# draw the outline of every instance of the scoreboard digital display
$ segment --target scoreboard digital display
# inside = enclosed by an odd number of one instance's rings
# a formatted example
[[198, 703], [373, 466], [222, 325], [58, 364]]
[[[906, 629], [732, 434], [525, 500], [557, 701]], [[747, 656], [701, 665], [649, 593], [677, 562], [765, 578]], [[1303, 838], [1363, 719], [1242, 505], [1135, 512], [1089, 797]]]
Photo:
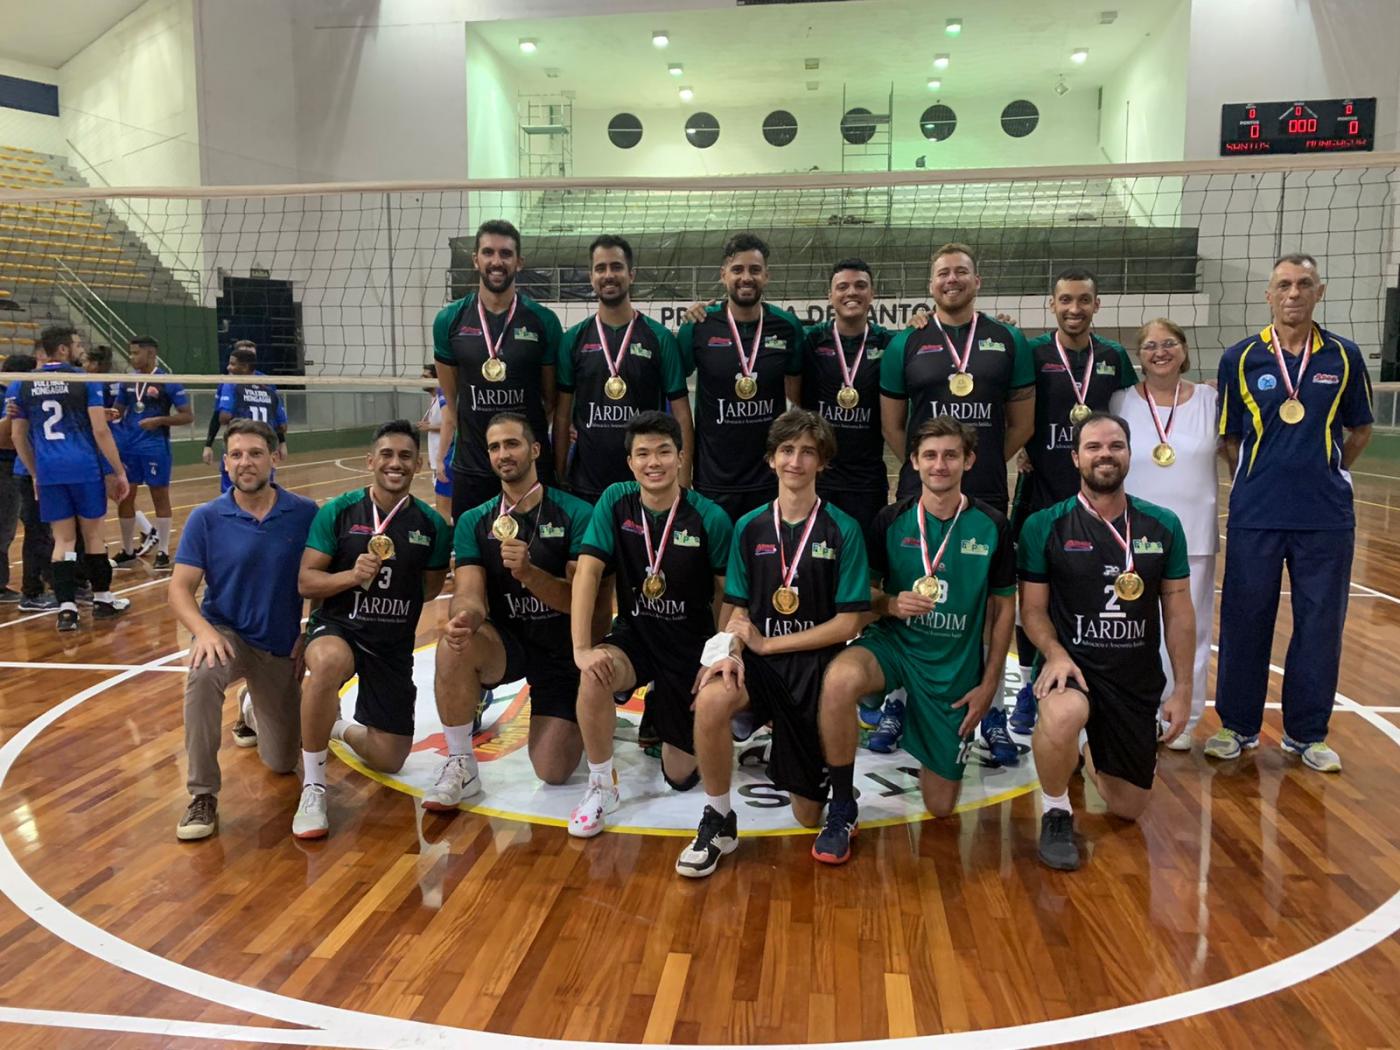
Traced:
[[1221, 155], [1252, 154], [1289, 154], [1370, 151], [1374, 149], [1376, 100], [1369, 98], [1230, 104], [1222, 106]]

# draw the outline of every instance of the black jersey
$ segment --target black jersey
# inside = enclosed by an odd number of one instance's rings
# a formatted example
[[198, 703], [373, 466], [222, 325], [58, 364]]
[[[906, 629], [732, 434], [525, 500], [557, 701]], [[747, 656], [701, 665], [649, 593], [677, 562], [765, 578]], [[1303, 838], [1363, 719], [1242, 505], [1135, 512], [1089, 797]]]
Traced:
[[841, 407], [836, 398], [845, 383], [837, 353], [843, 356], [848, 372], [860, 348], [863, 336], [839, 336], [832, 323], [807, 328], [802, 350], [802, 406], [823, 416], [831, 424], [837, 439], [837, 454], [821, 474], [819, 485], [822, 489], [886, 493], [889, 487], [884, 458], [879, 403], [881, 358], [896, 334], [872, 323], [865, 339], [865, 354], [852, 379], [859, 401], [851, 408]]
[[604, 386], [611, 376], [604, 351], [615, 361], [627, 326], [603, 326], [609, 342], [605, 349], [600, 342], [595, 314], [571, 328], [563, 337], [557, 367], [558, 389], [573, 394], [572, 422], [577, 436], [569, 475], [572, 486], [582, 492], [597, 494], [612, 484], [630, 480], [632, 476], [627, 464], [623, 430], [634, 414], [647, 410], [664, 410], [670, 401], [688, 396], [684, 372], [675, 338], [668, 330], [650, 318], [637, 313], [627, 351], [622, 358], [618, 374], [626, 382], [626, 392], [620, 400], [607, 397]]
[[[681, 326], [678, 340], [686, 374], [696, 373], [694, 483], [701, 492], [731, 492], [770, 488], [774, 480], [765, 458], [767, 434], [772, 421], [786, 409], [785, 376], [801, 374], [804, 328], [793, 314], [764, 302], [762, 342], [753, 371], [758, 386], [755, 396], [746, 400], [736, 394], [736, 381], [743, 371], [727, 317], [727, 304], [709, 307], [702, 322]], [[737, 325], [744, 355], [749, 355], [759, 322], [741, 322]]]
[[433, 326], [435, 360], [457, 368], [456, 441], [453, 457], [453, 470], [471, 474], [491, 474], [484, 433], [491, 418], [502, 410], [525, 414], [543, 450], [539, 465], [542, 472], [551, 473], [553, 460], [549, 452], [549, 425], [543, 401], [542, 369], [555, 366], [561, 334], [560, 322], [553, 312], [517, 290], [514, 308], [500, 314], [485, 313], [492, 344], [499, 339], [499, 353], [507, 371], [499, 383], [484, 378], [482, 368], [490, 355], [477, 306], [477, 292], [449, 304], [438, 313]]
[[[450, 529], [436, 510], [417, 498], [412, 498], [396, 512], [384, 532], [394, 543], [394, 556], [385, 560], [368, 588], [354, 586], [324, 600], [313, 616], [333, 622], [354, 633], [357, 643], [370, 652], [387, 652], [405, 645], [411, 649], [423, 603], [424, 572], [448, 569], [450, 548]], [[331, 557], [328, 573], [339, 573], [351, 569], [360, 555], [365, 554], [375, 525], [369, 488], [344, 493], [321, 507], [311, 525], [306, 546]], [[380, 507], [381, 518], [393, 509]]]
[[[530, 657], [560, 661], [569, 670], [574, 669], [569, 616], [545, 604], [511, 574], [502, 562], [499, 542], [491, 531], [502, 506], [498, 496], [465, 513], [456, 523], [454, 546], [458, 565], [479, 565], [485, 572], [489, 616], [493, 623], [513, 633], [532, 649]], [[578, 558], [593, 509], [586, 503], [564, 492], [546, 486], [540, 502], [528, 511], [512, 513], [518, 525], [517, 538], [527, 544], [531, 562], [552, 577], [566, 578], [568, 564]]]

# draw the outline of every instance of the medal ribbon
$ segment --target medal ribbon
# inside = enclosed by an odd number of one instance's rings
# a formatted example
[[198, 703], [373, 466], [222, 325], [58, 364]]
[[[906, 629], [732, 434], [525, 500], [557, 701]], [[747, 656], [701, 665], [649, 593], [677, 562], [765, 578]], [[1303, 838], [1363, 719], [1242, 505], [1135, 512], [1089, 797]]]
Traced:
[[737, 322], [726, 304], [726, 316], [738, 355], [742, 376], [751, 377], [756, 366], [757, 359], [762, 346], [762, 340], [764, 316], [761, 308], [756, 331], [754, 337], [750, 354], [746, 356]]
[[855, 378], [863, 361], [869, 332], [869, 324], [867, 323], [861, 337], [860, 346], [850, 367], [846, 364], [842, 337], [833, 324], [832, 330], [836, 346], [836, 354], [844, 386], [854, 388], [855, 384]]
[[631, 340], [633, 330], [638, 314], [634, 311], [623, 335], [621, 347], [618, 351], [615, 362], [609, 352], [606, 331], [599, 314], [595, 314], [595, 323], [603, 355], [611, 377], [617, 377]]
[[933, 316], [933, 320], [941, 335], [953, 360], [956, 372], [965, 373], [969, 363], [972, 350], [975, 345], [975, 336], [979, 315], [975, 313], [970, 325], [962, 357], [960, 358], [951, 338], [948, 334], [935, 312]]
[[503, 490], [501, 498], [500, 507], [497, 517], [504, 517], [510, 515], [514, 511], [517, 506], [526, 501], [537, 491], [541, 489], [541, 484], [538, 480], [525, 494], [507, 507], [506, 504], [506, 496]]
[[773, 500], [773, 515], [775, 531], [780, 559], [780, 569], [783, 587], [791, 588], [799, 564], [813, 530], [818, 512], [822, 504], [822, 500], [819, 496], [808, 516], [796, 553], [790, 566], [786, 560], [778, 500]]
[[1078, 404], [1085, 404], [1091, 381], [1094, 364], [1093, 342], [1091, 335], [1087, 355], [1087, 359], [1082, 380], [1077, 382], [1074, 378], [1071, 366], [1066, 352], [1061, 344], [1058, 329], [1053, 336], [1056, 350], [1069, 378]]
[[649, 522], [649, 514], [644, 504], [640, 504], [643, 530], [648, 562], [648, 575], [653, 576], [659, 575], [659, 570], [671, 533], [672, 526], [683, 494], [679, 492], [666, 520], [660, 542], [654, 553]]
[[1305, 346], [1302, 353], [1298, 377], [1296, 384], [1290, 379], [1284, 358], [1285, 350], [1282, 340], [1275, 327], [1271, 326], [1270, 333], [1278, 369], [1287, 393], [1287, 399], [1298, 400], [1300, 390], [1311, 356], [1313, 341], [1313, 331], [1309, 330]]
[[1077, 497], [1084, 510], [1108, 529], [1119, 546], [1125, 551], [1126, 562], [1123, 570], [1125, 574], [1133, 571], [1134, 562], [1131, 544], [1132, 539], [1130, 525], [1130, 504], [1124, 516], [1125, 520], [1124, 534], [1120, 534], [1114, 525], [1100, 514], [1085, 497], [1081, 491]]
[[1172, 406], [1164, 428], [1155, 401], [1145, 381], [1143, 385], [1143, 389], [1160, 442], [1167, 443], [1173, 428], [1174, 416], [1178, 405], [1181, 382], [1179, 378], [1173, 396]]
[[918, 520], [920, 539], [920, 547], [926, 576], [935, 576], [937, 568], [941, 562], [944, 554], [961, 514], [969, 502], [964, 494], [960, 499], [958, 509], [949, 525], [934, 557], [930, 561], [924, 510], [921, 498], [918, 505]]
[[505, 340], [518, 303], [518, 296], [513, 296], [510, 308], [503, 323], [500, 336], [493, 344], [487, 314], [479, 294], [478, 293], [476, 304], [484, 341], [490, 358], [495, 359], [499, 358], [501, 354], [500, 349]]
[[370, 499], [372, 511], [373, 535], [382, 534], [399, 511], [411, 498], [411, 494], [405, 494], [381, 522], [378, 507], [371, 494]]

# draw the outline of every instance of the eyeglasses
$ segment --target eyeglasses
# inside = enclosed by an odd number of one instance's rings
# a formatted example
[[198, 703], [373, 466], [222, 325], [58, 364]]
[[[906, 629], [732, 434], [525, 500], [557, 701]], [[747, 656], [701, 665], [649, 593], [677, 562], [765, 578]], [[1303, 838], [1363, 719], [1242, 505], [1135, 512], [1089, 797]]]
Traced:
[[1178, 340], [1169, 338], [1159, 342], [1153, 341], [1145, 342], [1140, 345], [1140, 351], [1148, 353], [1153, 353], [1159, 349], [1169, 351], [1174, 350], [1182, 345]]

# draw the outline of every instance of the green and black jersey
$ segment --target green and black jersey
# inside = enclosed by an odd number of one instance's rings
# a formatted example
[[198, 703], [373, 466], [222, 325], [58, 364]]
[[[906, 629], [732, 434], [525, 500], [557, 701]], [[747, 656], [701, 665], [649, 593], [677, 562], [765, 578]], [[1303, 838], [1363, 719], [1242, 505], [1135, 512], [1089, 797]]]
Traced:
[[611, 375], [606, 357], [616, 358], [627, 326], [604, 325], [609, 346], [601, 346], [595, 315], [569, 329], [562, 339], [557, 368], [558, 390], [573, 394], [572, 422], [577, 436], [568, 478], [575, 490], [596, 495], [612, 484], [630, 480], [623, 435], [624, 428], [634, 415], [645, 410], [665, 410], [670, 401], [688, 396], [683, 366], [675, 338], [665, 327], [638, 312], [629, 345], [618, 369], [627, 387], [623, 399], [608, 399], [603, 388]]
[[910, 497], [882, 509], [870, 534], [881, 539], [870, 547], [870, 574], [890, 597], [912, 589], [914, 582], [926, 574], [921, 553], [918, 514], [923, 513], [930, 558], [934, 556], [951, 527], [954, 531], [935, 574], [941, 584], [932, 612], [912, 618], [886, 617], [879, 622], [903, 647], [906, 662], [918, 668], [927, 693], [954, 701], [980, 682], [984, 669], [982, 642], [989, 595], [1014, 596], [1016, 587], [1015, 554], [1006, 517], [988, 504], [972, 497], [955, 524], [951, 516], [946, 522], [921, 509], [919, 497]]
[[[386, 652], [399, 646], [412, 646], [424, 599], [424, 573], [448, 569], [451, 544], [450, 528], [434, 508], [414, 497], [396, 512], [384, 532], [394, 543], [394, 556], [385, 560], [368, 588], [354, 586], [324, 600], [312, 618], [332, 622], [354, 633], [357, 641], [369, 652]], [[343, 493], [320, 508], [312, 523], [306, 546], [331, 557], [328, 573], [339, 573], [352, 569], [359, 556], [365, 553], [374, 530], [373, 509], [368, 488]], [[381, 519], [393, 510], [392, 506], [379, 508]]]
[[847, 337], [837, 333], [832, 323], [807, 328], [802, 351], [802, 406], [821, 415], [831, 424], [837, 439], [837, 454], [820, 476], [822, 489], [886, 493], [889, 487], [884, 458], [879, 404], [881, 360], [886, 347], [896, 336], [892, 331], [871, 323], [865, 342], [865, 355], [852, 380], [859, 399], [855, 407], [843, 408], [837, 402], [837, 393], [846, 384], [836, 355], [841, 354], [848, 372], [862, 343], [862, 336]]
[[737, 348], [727, 318], [725, 303], [710, 307], [702, 321], [681, 326], [678, 341], [686, 375], [696, 372], [694, 485], [703, 493], [763, 490], [771, 486], [774, 479], [765, 459], [767, 433], [771, 424], [786, 408], [785, 376], [801, 374], [804, 329], [794, 314], [764, 302], [762, 344], [753, 370], [758, 386], [755, 397], [743, 400], [736, 393], [736, 380], [742, 373], [739, 354], [749, 355], [759, 322], [740, 322], [737, 326], [744, 347]]
[[[1018, 547], [1020, 579], [1049, 585], [1049, 613], [1059, 642], [1091, 681], [1085, 683], [1093, 700], [1102, 694], [1156, 711], [1166, 685], [1160, 653], [1161, 621], [1159, 598], [1162, 581], [1189, 579], [1187, 546], [1180, 522], [1174, 512], [1129, 495], [1127, 521], [1131, 531], [1134, 569], [1146, 584], [1142, 596], [1128, 602], [1115, 596], [1114, 581], [1125, 567], [1126, 555], [1107, 527], [1084, 509], [1076, 495], [1030, 516], [1023, 528]], [[1126, 522], [1121, 517], [1112, 523], [1122, 536]]]
[[[951, 339], [959, 355], [963, 354], [970, 326], [944, 326], [948, 337], [932, 321], [922, 329], [909, 328], [897, 334], [886, 349], [881, 360], [880, 385], [882, 395], [908, 402], [907, 442], [910, 449], [920, 424], [937, 415], [948, 414], [975, 429], [977, 436], [976, 461], [963, 479], [963, 492], [1003, 509], [1008, 497], [1004, 448], [1006, 428], [1005, 404], [1014, 391], [1036, 383], [1029, 350], [1021, 330], [979, 313], [976, 318], [975, 343], [966, 369], [975, 382], [968, 396], [956, 397], [949, 388], [949, 377], [957, 370], [946, 340]], [[906, 460], [901, 470], [900, 496], [915, 495], [919, 481]]]
[[491, 340], [500, 339], [500, 355], [507, 369], [501, 382], [486, 381], [481, 371], [489, 354], [477, 307], [477, 292], [453, 302], [438, 312], [433, 325], [434, 359], [457, 369], [456, 440], [453, 457], [453, 470], [480, 475], [492, 474], [483, 436], [490, 419], [502, 410], [524, 413], [542, 447], [541, 470], [547, 476], [552, 474], [553, 460], [549, 452], [549, 424], [543, 402], [542, 369], [556, 366], [562, 325], [553, 312], [517, 290], [514, 313], [486, 314]]
[[715, 579], [725, 574], [732, 532], [730, 520], [717, 505], [694, 491], [684, 489], [660, 568], [667, 587], [658, 599], [645, 598], [641, 589], [647, 573], [647, 552], [642, 520], [646, 514], [654, 547], [660, 544], [669, 509], [655, 512], [644, 507], [637, 482], [610, 485], [594, 508], [581, 552], [598, 558], [616, 578], [617, 622], [633, 630], [655, 654], [658, 661], [694, 663], [705, 641], [716, 631], [713, 612]]
[[[485, 573], [489, 617], [493, 623], [517, 636], [529, 649], [531, 658], [560, 660], [573, 669], [572, 642], [568, 615], [545, 604], [510, 573], [501, 560], [501, 544], [491, 532], [502, 502], [498, 496], [461, 515], [455, 527], [454, 546], [458, 566], [480, 566]], [[578, 558], [592, 512], [587, 503], [563, 492], [546, 486], [540, 502], [528, 511], [515, 511], [512, 515], [518, 526], [517, 538], [527, 544], [531, 563], [553, 577], [566, 578], [568, 564]]]
[[1073, 463], [1071, 410], [1078, 404], [1073, 387], [1082, 382], [1089, 353], [1094, 358], [1085, 405], [1096, 411], [1107, 411], [1112, 394], [1135, 385], [1138, 376], [1126, 350], [1116, 342], [1092, 336], [1089, 348], [1075, 350], [1064, 348], [1070, 367], [1068, 374], [1056, 349], [1053, 330], [1028, 343], [1034, 369], [1036, 392], [1034, 434], [1025, 448], [1033, 469], [1022, 484], [1020, 498], [1027, 508], [1019, 514], [1041, 510], [1078, 493], [1081, 478]]

